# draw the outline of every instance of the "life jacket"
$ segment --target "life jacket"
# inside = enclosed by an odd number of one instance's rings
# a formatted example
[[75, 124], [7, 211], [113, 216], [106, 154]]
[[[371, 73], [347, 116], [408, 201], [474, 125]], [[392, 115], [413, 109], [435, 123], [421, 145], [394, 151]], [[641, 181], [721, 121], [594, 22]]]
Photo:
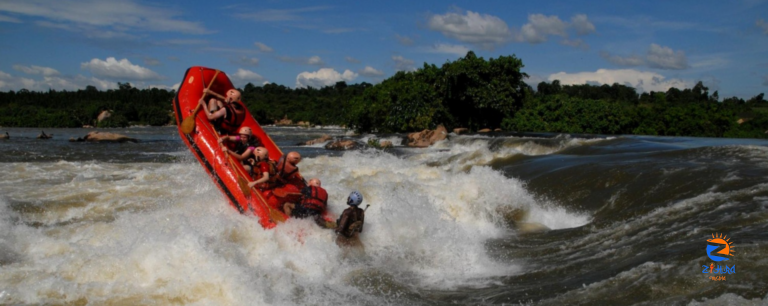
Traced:
[[226, 114], [220, 122], [221, 128], [225, 131], [232, 132], [236, 131], [245, 119], [245, 107], [241, 101], [234, 101], [230, 103], [224, 103], [224, 107], [226, 110]]
[[301, 204], [302, 207], [320, 212], [324, 211], [327, 205], [328, 194], [325, 189], [315, 186], [308, 186], [302, 190], [303, 198]]
[[257, 137], [251, 136], [250, 136], [248, 141], [245, 143], [239, 140], [234, 142], [233, 152], [237, 153], [238, 154], [243, 154], [247, 149], [251, 148], [255, 149], [256, 147], [260, 146], [261, 142]]
[[296, 167], [291, 171], [286, 172], [285, 168], [287, 161], [283, 155], [278, 162], [277, 173], [274, 178], [274, 180], [270, 179], [274, 187], [279, 187], [283, 186], [287, 184], [291, 184], [295, 185], [300, 189], [302, 189], [308, 185], [304, 180], [302, 176], [298, 172], [300, 168]]
[[267, 159], [269, 160], [264, 161], [264, 160], [257, 162], [254, 166], [254, 180], [256, 180], [261, 179], [261, 178], [263, 174], [262, 165], [266, 165], [268, 168], [269, 180], [267, 183], [272, 180], [276, 175], [277, 177], [277, 169], [276, 164], [274, 161]]

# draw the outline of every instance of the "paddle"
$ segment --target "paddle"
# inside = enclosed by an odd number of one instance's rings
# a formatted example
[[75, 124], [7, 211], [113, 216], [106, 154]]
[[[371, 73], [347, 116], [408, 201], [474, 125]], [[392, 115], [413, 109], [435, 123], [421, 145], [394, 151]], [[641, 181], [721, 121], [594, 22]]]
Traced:
[[[199, 102], [197, 106], [191, 115], [183, 119], [181, 126], [181, 131], [185, 134], [191, 134], [195, 127], [196, 117], [202, 106]], [[206, 89], [210, 89], [210, 88], [215, 81], [220, 71], [216, 70], [215, 74], [206, 88]], [[205, 97], [205, 94], [202, 96]]]
[[[249, 186], [249, 181], [243, 177], [241, 173], [238, 170], [237, 165], [234, 161], [234, 160], [228, 152], [224, 152], [225, 155], [227, 155], [228, 160], [232, 169], [237, 173], [237, 181], [239, 186], [244, 193], [247, 197], [251, 195], [251, 189]], [[217, 134], [216, 132], [217, 136], [218, 138], [218, 132]]]
[[300, 196], [303, 194], [296, 192], [288, 192], [284, 190], [276, 188], [272, 190], [272, 191], [275, 196], [282, 198], [289, 196]]

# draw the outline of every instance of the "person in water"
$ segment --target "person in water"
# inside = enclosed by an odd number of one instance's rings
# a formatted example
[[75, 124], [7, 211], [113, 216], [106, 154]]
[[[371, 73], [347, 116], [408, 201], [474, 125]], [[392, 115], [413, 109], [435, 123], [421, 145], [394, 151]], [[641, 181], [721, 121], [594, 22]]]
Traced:
[[[241, 93], [235, 89], [231, 89], [226, 92], [226, 96], [222, 96], [217, 93], [206, 88], [203, 91], [203, 96], [199, 101], [205, 110], [207, 118], [220, 133], [233, 134], [236, 129], [241, 125], [245, 118], [245, 105], [240, 101]], [[208, 93], [216, 97], [211, 98], [206, 105], [204, 98]]]
[[363, 232], [363, 227], [365, 215], [365, 210], [358, 207], [363, 202], [363, 196], [357, 191], [352, 191], [347, 200], [348, 208], [343, 211], [337, 222], [335, 232], [337, 235], [336, 243], [340, 246], [353, 246], [362, 247], [362, 244], [359, 239], [359, 233]]
[[268, 150], [263, 147], [258, 147], [253, 150], [253, 158], [249, 160], [252, 165], [254, 181], [249, 183], [250, 188], [256, 187], [263, 190], [269, 187], [268, 181], [278, 173], [274, 161], [269, 159]]
[[243, 127], [238, 131], [238, 135], [234, 136], [223, 136], [218, 139], [218, 143], [222, 144], [226, 142], [230, 142], [234, 143], [234, 147], [231, 151], [225, 146], [221, 147], [225, 153], [229, 154], [241, 162], [249, 173], [252, 172], [251, 164], [246, 161], [252, 157], [255, 149], [261, 145], [261, 143], [257, 137], [253, 137], [251, 127]]
[[302, 218], [313, 218], [318, 225], [322, 227], [326, 227], [325, 220], [323, 220], [322, 215], [326, 211], [328, 196], [327, 191], [321, 187], [321, 182], [317, 177], [309, 180], [308, 186], [301, 190], [302, 197], [301, 201], [296, 204], [290, 203], [286, 203], [283, 207], [284, 212], [291, 217]]
[[293, 185], [300, 190], [307, 186], [306, 182], [299, 172], [298, 164], [301, 160], [301, 155], [297, 152], [291, 152], [281, 157], [277, 164], [277, 170], [278, 172], [273, 182], [276, 187], [281, 187], [288, 184]]

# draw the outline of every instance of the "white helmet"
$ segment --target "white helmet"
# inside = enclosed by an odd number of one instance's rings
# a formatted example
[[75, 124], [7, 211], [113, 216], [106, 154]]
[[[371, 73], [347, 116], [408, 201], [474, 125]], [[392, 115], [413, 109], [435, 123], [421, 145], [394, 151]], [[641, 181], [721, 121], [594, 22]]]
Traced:
[[350, 193], [350, 194], [347, 201], [347, 204], [353, 206], [357, 206], [361, 204], [363, 200], [363, 196], [357, 191], [354, 191]]

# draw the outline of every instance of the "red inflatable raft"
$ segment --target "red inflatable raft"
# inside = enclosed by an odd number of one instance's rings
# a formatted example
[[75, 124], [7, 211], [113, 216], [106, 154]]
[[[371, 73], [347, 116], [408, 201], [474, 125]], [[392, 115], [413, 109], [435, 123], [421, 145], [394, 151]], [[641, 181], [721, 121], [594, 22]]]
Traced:
[[[223, 152], [218, 142], [219, 136], [202, 111], [198, 113], [195, 119], [195, 128], [191, 133], [187, 134], [182, 131], [182, 121], [192, 114], [203, 94], [203, 89], [210, 85], [210, 90], [222, 95], [234, 86], [224, 72], [204, 67], [191, 67], [186, 72], [173, 103], [173, 107], [177, 124], [181, 138], [210, 176], [217, 187], [222, 192], [229, 203], [242, 214], [252, 214], [259, 218], [260, 224], [265, 228], [273, 228], [277, 223], [285, 221], [287, 217], [278, 207], [285, 201], [296, 202], [299, 189], [291, 184], [275, 190], [261, 190], [248, 188], [246, 184], [252, 180], [240, 162]], [[250, 112], [246, 109], [245, 119], [241, 125], [252, 128], [253, 135], [260, 138], [264, 146], [269, 152], [270, 159], [277, 160], [284, 154], [254, 119]], [[276, 197], [277, 193], [284, 197]], [[326, 220], [331, 219], [326, 216]]]

